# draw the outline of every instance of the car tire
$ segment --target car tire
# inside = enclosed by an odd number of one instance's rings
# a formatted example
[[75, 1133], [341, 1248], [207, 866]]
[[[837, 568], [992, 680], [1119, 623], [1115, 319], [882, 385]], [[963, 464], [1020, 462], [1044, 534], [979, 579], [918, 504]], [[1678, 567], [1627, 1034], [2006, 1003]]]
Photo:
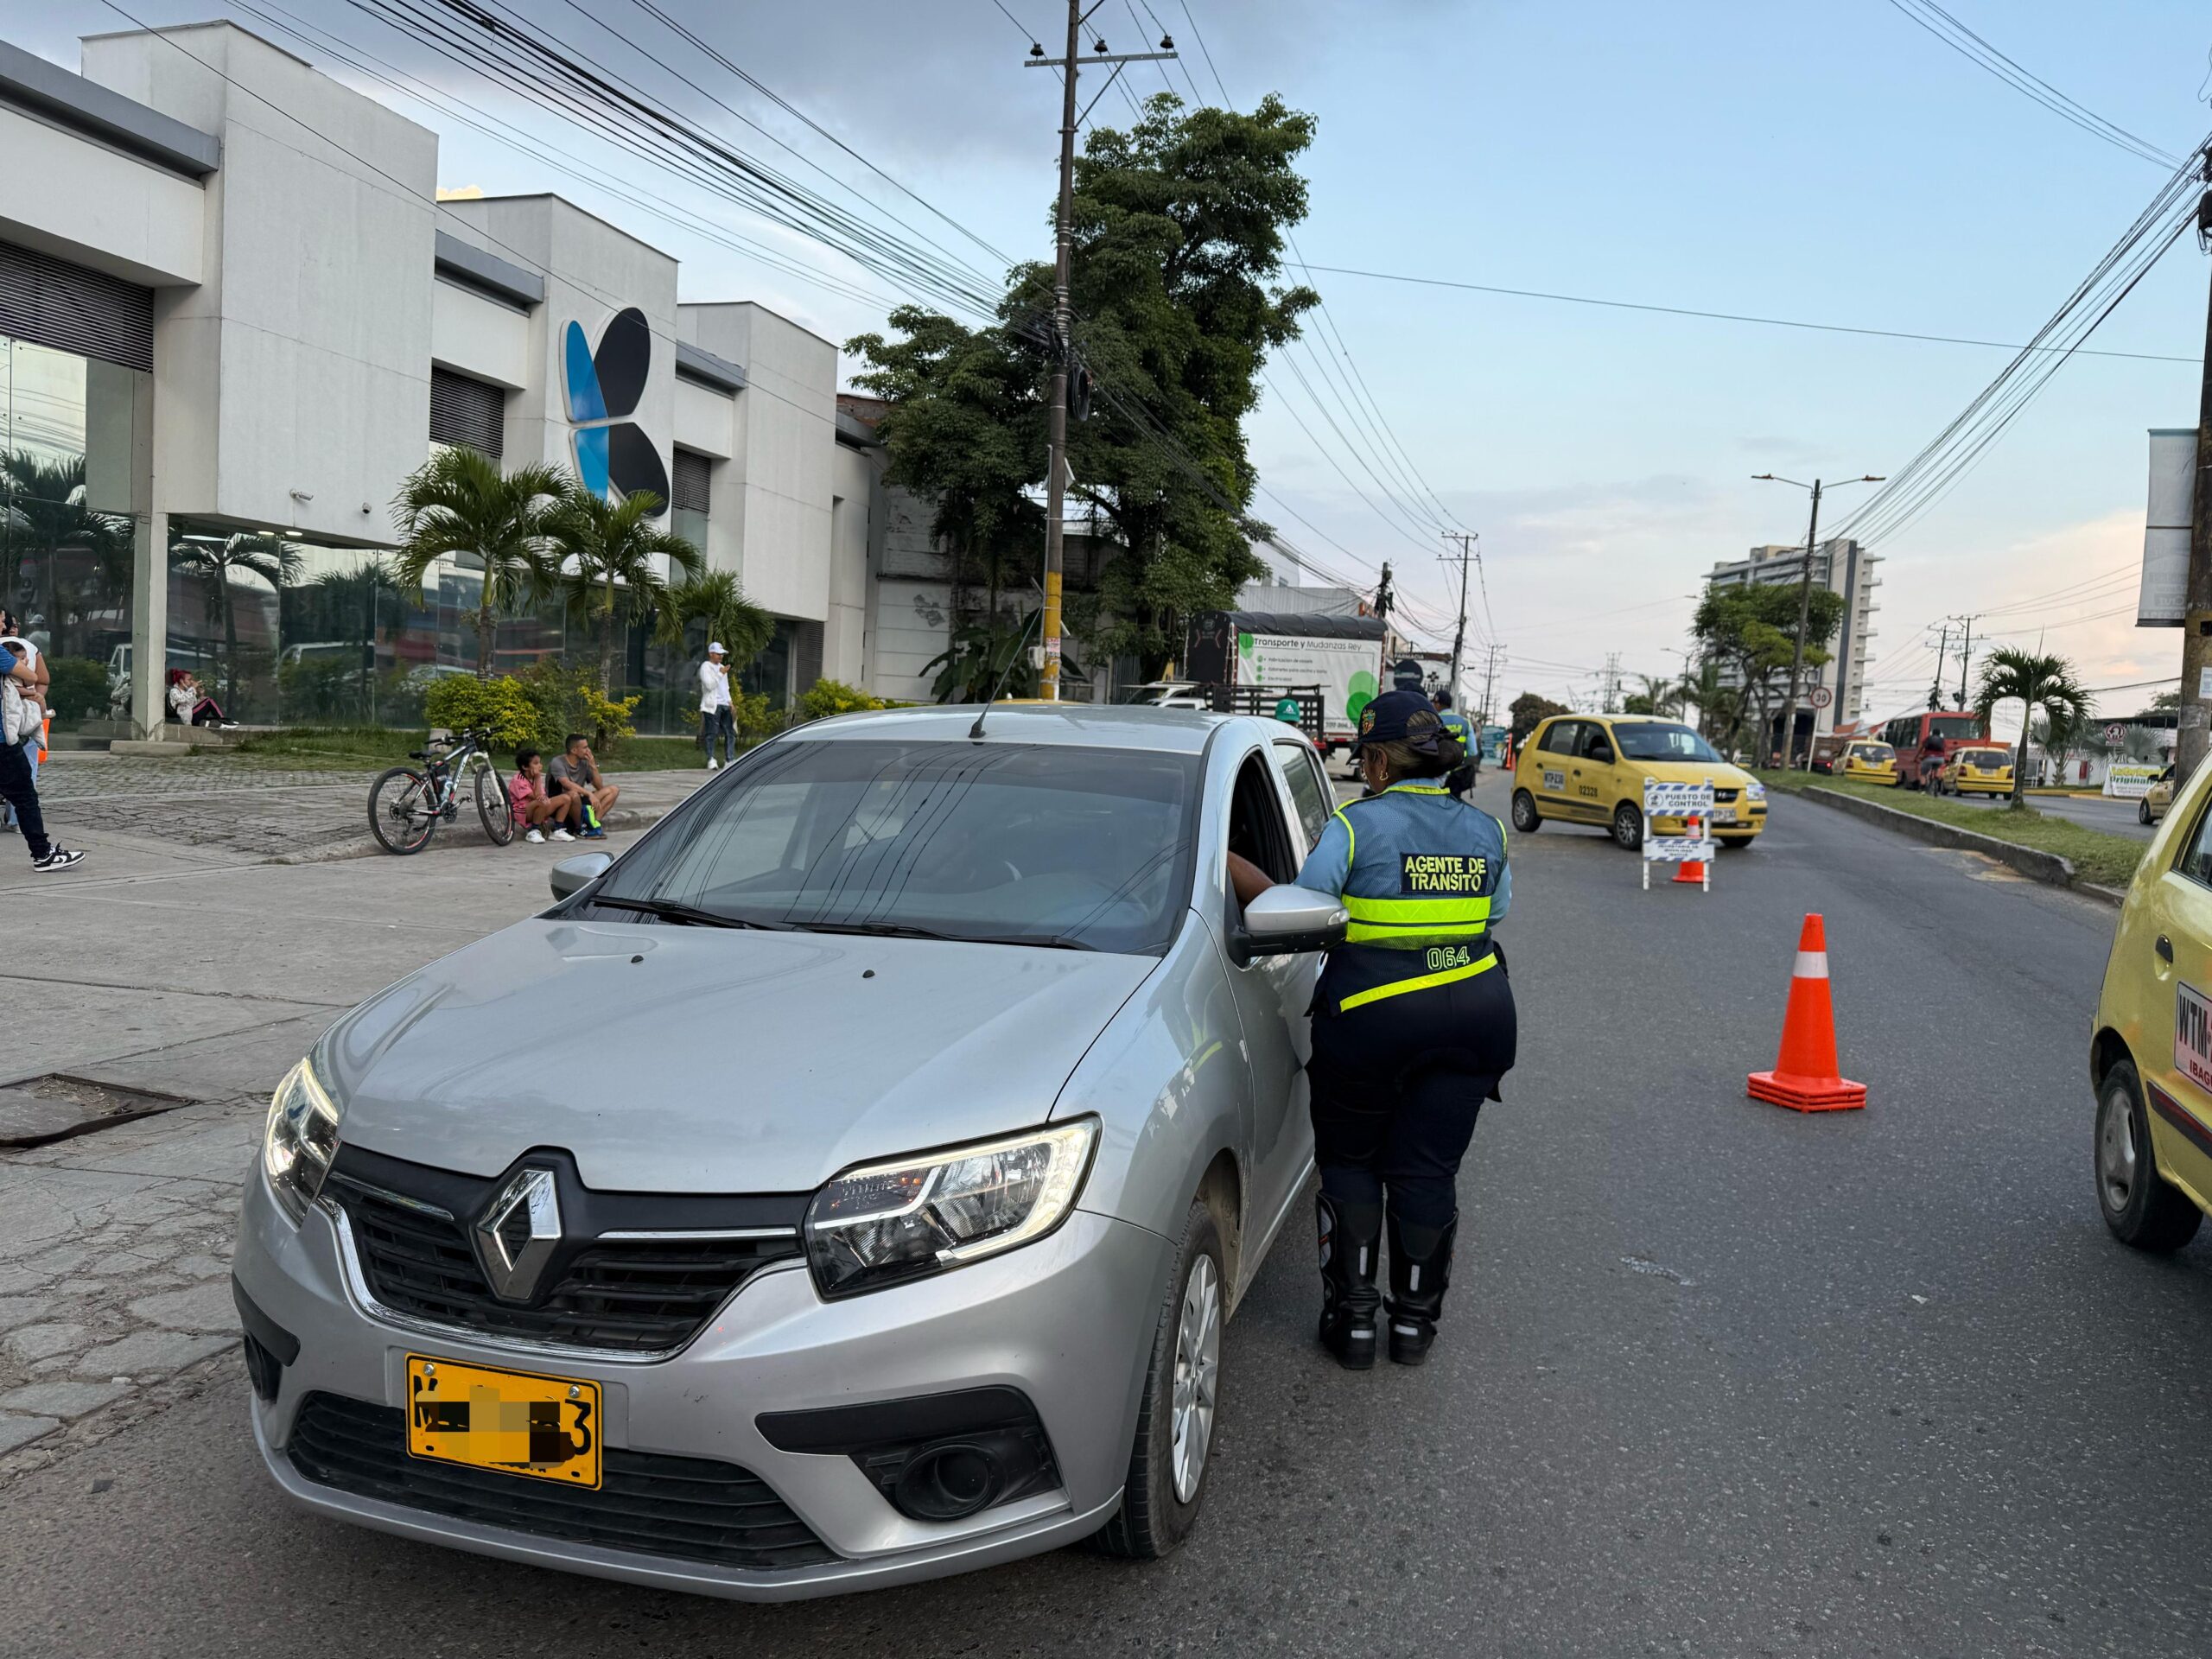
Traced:
[[2139, 802], [2139, 823], [2147, 826], [2153, 823], [2147, 800]]
[[1617, 805], [1611, 818], [1611, 832], [1615, 843], [1624, 850], [1637, 851], [1641, 849], [1643, 836], [1643, 820], [1640, 809], [1631, 802], [1623, 801]]
[[2101, 1084], [2093, 1152], [2099, 1205], [2108, 1229], [2123, 1243], [2147, 1253], [2165, 1254], [2179, 1249], [2195, 1236], [2204, 1217], [2196, 1205], [2159, 1176], [2150, 1136], [2143, 1090], [2133, 1060], [2121, 1059], [2108, 1068]]
[[1512, 828], [1518, 833], [1533, 834], [1541, 826], [1542, 819], [1531, 794], [1527, 790], [1516, 790], [1512, 797], [1511, 810]]
[[[1218, 1433], [1219, 1342], [1228, 1308], [1220, 1223], [1202, 1199], [1191, 1205], [1166, 1301], [1155, 1329], [1121, 1509], [1090, 1541], [1101, 1554], [1124, 1560], [1156, 1560], [1172, 1553], [1187, 1537], [1203, 1501], [1211, 1445]], [[1203, 1325], [1211, 1331], [1211, 1357], [1205, 1355]], [[1195, 1450], [1195, 1471], [1185, 1462]]]

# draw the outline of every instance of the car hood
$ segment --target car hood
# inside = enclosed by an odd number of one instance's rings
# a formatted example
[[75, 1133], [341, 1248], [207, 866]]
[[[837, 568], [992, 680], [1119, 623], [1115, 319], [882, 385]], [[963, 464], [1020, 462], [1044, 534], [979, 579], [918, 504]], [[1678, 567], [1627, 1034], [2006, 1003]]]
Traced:
[[1666, 783], [1699, 783], [1709, 781], [1719, 787], [1740, 789], [1756, 781], [1751, 773], [1729, 763], [1671, 762], [1629, 761], [1628, 765], [1647, 776]]
[[346, 1110], [340, 1133], [347, 1143], [418, 1163], [489, 1177], [534, 1147], [566, 1148], [594, 1190], [744, 1193], [807, 1191], [851, 1163], [1003, 1133], [1046, 1121], [1063, 1084], [1090, 1044], [1158, 963], [1155, 958], [990, 944], [538, 918], [504, 930], [409, 976], [346, 1014], [326, 1036], [317, 1058]]

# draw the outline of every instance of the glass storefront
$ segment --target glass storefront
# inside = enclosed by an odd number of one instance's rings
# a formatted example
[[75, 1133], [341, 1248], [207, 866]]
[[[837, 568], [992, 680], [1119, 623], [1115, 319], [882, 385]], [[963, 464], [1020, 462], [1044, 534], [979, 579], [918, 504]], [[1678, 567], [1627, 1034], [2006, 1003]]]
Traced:
[[48, 657], [51, 703], [57, 729], [107, 732], [115, 700], [127, 692], [134, 544], [139, 532], [150, 401], [144, 373], [0, 335], [0, 598], [22, 633]]

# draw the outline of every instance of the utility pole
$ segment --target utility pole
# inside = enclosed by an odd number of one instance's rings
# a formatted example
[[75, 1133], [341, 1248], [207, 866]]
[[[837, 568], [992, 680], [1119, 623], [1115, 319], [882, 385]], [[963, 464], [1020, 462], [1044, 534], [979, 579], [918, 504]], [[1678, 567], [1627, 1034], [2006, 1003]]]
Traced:
[[1958, 618], [1962, 626], [1961, 659], [1959, 688], [1955, 706], [1962, 711], [1966, 706], [1968, 671], [1971, 655], [1972, 623], [1979, 618], [1980, 613]]
[[1495, 722], [1492, 717], [1494, 683], [1499, 658], [1502, 652], [1502, 645], [1493, 642], [1489, 648], [1489, 659], [1485, 677], [1485, 686], [1477, 725], [1477, 739], [1480, 742], [1480, 728]]
[[[1068, 0], [1065, 59], [1046, 59], [1040, 43], [1033, 42], [1025, 67], [1054, 67], [1064, 70], [1052, 321], [1053, 350], [1048, 418], [1048, 465], [1040, 696], [1046, 702], [1058, 701], [1062, 646], [1062, 601], [1069, 371], [1072, 353], [1071, 302], [1074, 143], [1080, 123], [1077, 105], [1079, 61], [1116, 65], [1116, 75], [1127, 62], [1176, 58], [1171, 37], [1164, 35], [1158, 53], [1110, 54], [1101, 37], [1090, 59], [1079, 60], [1080, 31], [1086, 16], [1080, 0]], [[1104, 0], [1094, 0], [1093, 12]]]
[[1939, 637], [1939, 644], [1928, 705], [1931, 710], [1940, 709], [1942, 694], [1942, 683], [1948, 659], [1948, 623], [1947, 619]]
[[[1795, 720], [1801, 696], [1806, 637], [1809, 622], [1809, 600], [1814, 560], [1817, 547], [1817, 527], [1824, 484], [1818, 478], [1808, 486], [1772, 474], [1754, 475], [1757, 480], [1788, 482], [1811, 492], [1811, 513], [1800, 582], [1800, 608], [1794, 646], [1789, 694], [1783, 718], [1781, 753], [1785, 770], [1795, 762]], [[1863, 475], [1860, 479], [1843, 480], [1835, 488], [1855, 483], [1884, 481], [1878, 475]]]
[[1472, 544], [1477, 537], [1471, 533], [1443, 531], [1441, 535], [1447, 543], [1456, 541], [1459, 545], [1459, 554], [1443, 556], [1443, 563], [1458, 563], [1460, 577], [1458, 620], [1451, 652], [1449, 675], [1446, 684], [1457, 708], [1462, 702], [1459, 687], [1462, 656], [1466, 629], [1468, 582]]
[[[2177, 791], [2206, 756], [2209, 720], [2212, 720], [2212, 696], [2208, 696], [2208, 671], [2212, 671], [2212, 308], [2209, 308], [2193, 490], [2192, 519], [2185, 601], [2182, 677], [2177, 717], [2175, 762]], [[2198, 226], [2200, 247], [2212, 245], [2212, 191], [2200, 199]], [[2200, 178], [2212, 184], [2212, 144], [2201, 153]]]

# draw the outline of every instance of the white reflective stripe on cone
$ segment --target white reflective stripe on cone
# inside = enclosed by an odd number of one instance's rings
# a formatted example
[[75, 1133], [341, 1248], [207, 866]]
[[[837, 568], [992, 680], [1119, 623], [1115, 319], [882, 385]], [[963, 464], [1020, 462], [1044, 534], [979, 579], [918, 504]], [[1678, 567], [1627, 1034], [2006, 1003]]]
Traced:
[[1800, 951], [1796, 953], [1794, 976], [1799, 978], [1826, 979], [1829, 977], [1826, 951]]

